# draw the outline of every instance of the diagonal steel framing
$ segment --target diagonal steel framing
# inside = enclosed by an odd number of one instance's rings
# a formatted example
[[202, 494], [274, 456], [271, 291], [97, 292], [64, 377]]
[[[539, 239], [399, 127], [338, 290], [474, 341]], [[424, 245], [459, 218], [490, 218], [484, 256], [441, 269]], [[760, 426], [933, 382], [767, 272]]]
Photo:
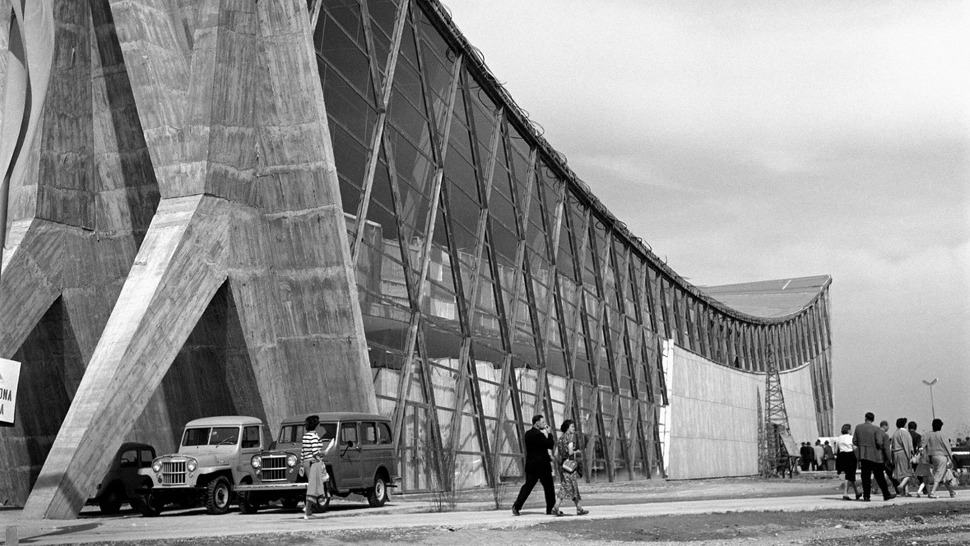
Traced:
[[[357, 219], [351, 247], [353, 265], [357, 264], [360, 255], [365, 226], [363, 219], [367, 218], [376, 170], [381, 151], [380, 146], [384, 141], [387, 116], [397, 64], [409, 2], [408, 0], [402, 0], [397, 9], [391, 44], [386, 62], [383, 81], [375, 59], [377, 52], [375, 45], [368, 0], [360, 0], [362, 22], [368, 54], [369, 69], [371, 74], [372, 91], [378, 102], [377, 107], [378, 115], [368, 149], [368, 155], [363, 182], [363, 194], [357, 209]], [[314, 10], [318, 13], [320, 0], [317, 0]]]
[[[516, 228], [519, 239], [516, 254], [515, 290], [512, 311], [513, 323], [510, 328], [510, 343], [514, 347], [517, 331], [514, 321], [518, 313], [523, 288], [529, 306], [530, 319], [537, 342], [535, 346], [537, 354], [537, 361], [540, 367], [545, 367], [545, 354], [542, 349], [542, 337], [535, 329], [537, 325], [534, 295], [531, 289], [531, 277], [528, 273], [527, 246], [527, 232], [533, 188], [536, 183], [536, 149], [530, 149], [526, 178], [526, 199], [522, 205], [516, 207]], [[500, 467], [500, 447], [502, 443], [506, 413], [504, 409], [512, 393], [518, 393], [517, 379], [514, 372], [513, 357], [510, 352], [503, 363], [497, 427], [493, 453], [496, 468]], [[512, 157], [507, 135], [507, 125], [502, 121], [502, 144], [507, 160]], [[515, 417], [520, 429], [522, 426], [523, 418], [520, 406]], [[521, 441], [521, 430], [519, 436], [515, 441]], [[519, 452], [522, 453], [521, 445]]]
[[[488, 212], [487, 201], [482, 201], [476, 239], [475, 268], [471, 296], [468, 306], [468, 335], [462, 339], [462, 355], [456, 392], [455, 410], [452, 416], [451, 431], [450, 453], [456, 457], [461, 435], [461, 421], [467, 388], [475, 390], [474, 402], [476, 409], [476, 420], [482, 418], [481, 403], [477, 390], [478, 385], [476, 363], [472, 357], [473, 331], [478, 312], [482, 269], [482, 256], [485, 250], [486, 223]], [[495, 152], [501, 131], [499, 122], [502, 117], [502, 112], [499, 108], [493, 113], [494, 125], [493, 133], [490, 138], [490, 156], [484, 176], [479, 175], [481, 159], [478, 155], [478, 146], [477, 133], [473, 120], [473, 108], [469, 102], [469, 90], [466, 81], [461, 86], [464, 107], [469, 124], [471, 151], [475, 168], [477, 187], [487, 187], [484, 199], [488, 199], [495, 166]], [[494, 482], [486, 430], [483, 422], [478, 437], [483, 454], [483, 463], [486, 470], [487, 481], [492, 485]], [[453, 479], [453, 467], [447, 477]]]

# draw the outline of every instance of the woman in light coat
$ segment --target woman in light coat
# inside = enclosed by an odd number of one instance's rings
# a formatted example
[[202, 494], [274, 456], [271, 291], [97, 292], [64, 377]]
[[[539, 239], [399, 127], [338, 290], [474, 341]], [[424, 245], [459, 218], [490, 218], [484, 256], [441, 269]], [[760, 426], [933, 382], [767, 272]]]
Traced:
[[[928, 495], [929, 498], [936, 498], [935, 492], [943, 478], [948, 468], [952, 463], [952, 453], [948, 443], [941, 433], [943, 421], [937, 418], [932, 421], [932, 432], [928, 433], [924, 438], [924, 444], [933, 469], [933, 475], [934, 483]], [[948, 481], [943, 482], [951, 497], [955, 497], [956, 493]]]

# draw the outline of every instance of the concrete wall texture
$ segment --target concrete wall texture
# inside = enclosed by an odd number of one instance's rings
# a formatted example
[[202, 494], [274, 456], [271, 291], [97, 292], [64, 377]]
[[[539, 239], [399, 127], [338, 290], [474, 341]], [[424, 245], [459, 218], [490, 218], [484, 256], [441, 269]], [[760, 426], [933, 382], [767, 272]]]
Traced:
[[[765, 374], [749, 373], [719, 365], [680, 347], [674, 347], [672, 357], [665, 364], [671, 367], [672, 382], [670, 388], [670, 455], [668, 477], [674, 479], [755, 475], [759, 473], [759, 405], [764, 408]], [[791, 433], [796, 442], [813, 441], [819, 436], [810, 368], [812, 364], [807, 364], [780, 374]]]
[[[715, 474], [742, 472], [744, 441], [753, 402], [746, 395], [773, 353], [790, 394], [789, 411], [795, 433], [830, 429], [832, 411], [828, 275], [727, 287], [715, 298], [678, 275], [605, 208], [520, 110], [436, 0], [198, 0], [0, 0], [0, 235], [0, 357], [22, 361], [16, 426], [0, 428], [0, 503], [20, 505], [33, 517], [72, 518], [95, 489], [122, 441], [143, 441], [170, 451], [188, 419], [241, 413], [264, 419], [272, 431], [283, 416], [310, 410], [378, 411], [392, 417], [404, 491], [506, 486], [523, 477], [523, 435], [535, 413], [544, 413], [554, 427], [571, 418], [582, 437], [587, 480], [662, 478], [665, 465], [660, 415], [669, 409], [686, 426], [671, 443], [725, 443], [732, 452]], [[668, 339], [707, 364], [685, 358], [668, 401], [660, 347]], [[679, 449], [668, 456], [679, 477], [712, 475], [696, 450]], [[714, 410], [734, 416], [730, 430], [713, 422]]]

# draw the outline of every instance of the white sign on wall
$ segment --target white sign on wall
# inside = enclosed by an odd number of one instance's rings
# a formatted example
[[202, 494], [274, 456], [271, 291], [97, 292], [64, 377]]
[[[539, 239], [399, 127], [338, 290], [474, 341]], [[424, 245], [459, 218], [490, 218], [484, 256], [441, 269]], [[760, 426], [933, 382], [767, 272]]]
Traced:
[[15, 361], [0, 358], [0, 424], [8, 424], [12, 425], [14, 423], [16, 396], [20, 370], [20, 363]]

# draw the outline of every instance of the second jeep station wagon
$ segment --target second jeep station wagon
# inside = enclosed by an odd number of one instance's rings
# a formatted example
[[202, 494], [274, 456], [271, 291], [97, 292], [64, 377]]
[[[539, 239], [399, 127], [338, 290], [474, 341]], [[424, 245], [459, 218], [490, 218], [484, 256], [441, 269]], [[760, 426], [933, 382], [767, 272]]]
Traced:
[[[387, 487], [394, 487], [398, 478], [398, 462], [393, 449], [392, 427], [388, 418], [375, 414], [340, 412], [317, 412], [320, 422], [317, 431], [324, 443], [323, 458], [330, 476], [329, 488], [334, 495], [345, 497], [352, 493], [364, 496], [372, 507], [382, 506], [388, 499]], [[306, 478], [300, 459], [301, 442], [304, 432], [304, 420], [311, 412], [289, 417], [282, 422], [277, 442], [268, 450], [254, 455], [250, 462], [253, 475], [252, 483], [237, 486], [243, 511], [255, 512], [260, 505], [275, 500], [280, 500], [285, 508], [292, 508], [305, 498]]]
[[260, 453], [263, 446], [263, 423], [259, 418], [240, 416], [221, 416], [193, 420], [186, 424], [178, 452], [157, 457], [152, 462], [151, 467], [140, 469], [141, 482], [131, 503], [145, 516], [156, 516], [167, 504], [174, 503], [182, 508], [204, 505], [209, 514], [223, 514], [228, 511], [236, 488], [240, 483], [250, 483], [253, 479], [252, 458]]

